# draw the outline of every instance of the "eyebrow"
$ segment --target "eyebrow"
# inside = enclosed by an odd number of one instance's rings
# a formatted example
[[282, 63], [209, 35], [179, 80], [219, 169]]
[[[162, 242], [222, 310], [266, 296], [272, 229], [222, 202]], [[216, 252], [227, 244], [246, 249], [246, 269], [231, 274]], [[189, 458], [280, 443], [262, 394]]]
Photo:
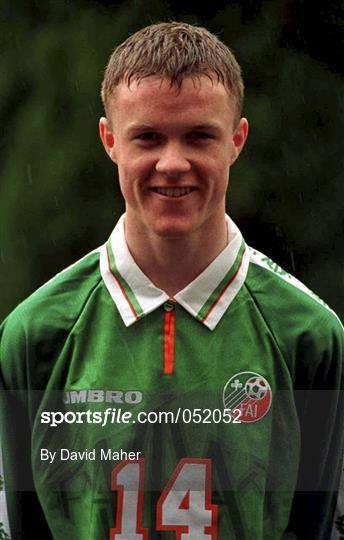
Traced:
[[146, 130], [152, 130], [156, 129], [152, 126], [147, 124], [133, 124], [129, 126], [127, 131], [130, 133], [135, 131]]
[[214, 123], [212, 124], [200, 124], [192, 127], [192, 129], [197, 130], [206, 130], [210, 129], [215, 130], [219, 129], [220, 126], [218, 124]]
[[[146, 124], [133, 124], [128, 127], [127, 132], [130, 136], [133, 133], [140, 131], [155, 131], [159, 130], [159, 126], [157, 127], [152, 125]], [[186, 129], [191, 130], [219, 130], [220, 126], [216, 123], [206, 123], [202, 124], [192, 125], [186, 127]]]

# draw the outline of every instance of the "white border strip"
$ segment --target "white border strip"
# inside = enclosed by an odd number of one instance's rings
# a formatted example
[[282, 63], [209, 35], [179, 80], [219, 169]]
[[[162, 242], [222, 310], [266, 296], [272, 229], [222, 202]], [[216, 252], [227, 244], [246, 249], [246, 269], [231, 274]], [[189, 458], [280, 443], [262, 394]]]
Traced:
[[230, 284], [225, 292], [214, 307], [212, 311], [210, 312], [209, 317], [204, 320], [203, 323], [212, 330], [214, 329], [236, 296], [243, 285], [246, 279], [247, 274], [250, 261], [249, 251], [246, 245], [245, 251], [243, 255], [242, 261], [237, 274], [234, 279]]
[[[0, 492], [0, 524], [2, 524], [4, 530], [11, 539], [10, 531], [8, 515], [7, 506], [6, 496], [5, 483], [3, 485], [2, 491], [1, 489]], [[0, 447], [0, 475], [3, 481], [4, 482], [4, 473], [3, 468], [2, 456], [1, 445]]]
[[137, 320], [134, 315], [127, 300], [126, 299], [118, 283], [112, 274], [109, 268], [109, 264], [106, 243], [101, 247], [100, 254], [100, 269], [103, 280], [114, 302], [117, 307], [120, 314], [125, 325], [129, 326]]

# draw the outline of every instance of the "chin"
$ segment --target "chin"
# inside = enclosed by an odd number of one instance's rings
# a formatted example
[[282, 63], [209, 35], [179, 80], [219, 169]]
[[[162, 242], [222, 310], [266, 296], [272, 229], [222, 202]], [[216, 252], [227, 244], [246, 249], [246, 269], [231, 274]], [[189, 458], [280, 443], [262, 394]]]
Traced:
[[155, 235], [161, 238], [170, 239], [180, 239], [191, 234], [193, 230], [193, 228], [190, 223], [174, 223], [168, 222], [170, 223], [155, 223], [150, 228]]

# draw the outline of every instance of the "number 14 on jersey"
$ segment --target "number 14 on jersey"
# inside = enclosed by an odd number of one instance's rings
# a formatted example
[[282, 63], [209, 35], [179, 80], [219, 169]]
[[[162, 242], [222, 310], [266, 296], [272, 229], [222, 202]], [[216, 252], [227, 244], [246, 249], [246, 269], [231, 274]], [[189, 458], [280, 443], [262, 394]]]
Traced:
[[[183, 458], [178, 464], [157, 502], [157, 513], [156, 530], [161, 531], [175, 531], [177, 540], [217, 540], [217, 529], [218, 507], [211, 503], [211, 459]], [[111, 489], [118, 491], [116, 527], [110, 529], [110, 540], [149, 540], [149, 530], [142, 526], [144, 469], [144, 459], [133, 461], [126, 461], [117, 466], [112, 473]]]

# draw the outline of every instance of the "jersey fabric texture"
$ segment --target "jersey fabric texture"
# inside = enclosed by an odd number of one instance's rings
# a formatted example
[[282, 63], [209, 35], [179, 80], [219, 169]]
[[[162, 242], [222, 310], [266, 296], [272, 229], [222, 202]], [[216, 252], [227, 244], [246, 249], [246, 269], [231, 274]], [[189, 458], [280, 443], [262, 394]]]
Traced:
[[[136, 265], [125, 243], [123, 215], [107, 243], [56, 276], [17, 307], [2, 325], [0, 359], [2, 453], [9, 528], [12, 539], [44, 537], [59, 540], [164, 538], [237, 540], [329, 539], [340, 471], [343, 442], [343, 368], [343, 330], [335, 314], [307, 288], [265, 256], [246, 245], [237, 226], [227, 217], [230, 243], [198, 277], [173, 298], [154, 286]], [[114, 415], [131, 412], [135, 421], [96, 423], [67, 420], [54, 426], [43, 421], [46, 412], [103, 414], [110, 408]], [[179, 412], [179, 416], [152, 424], [136, 422], [138, 413]], [[241, 422], [222, 422], [221, 411], [230, 406], [239, 410]], [[141, 454], [129, 470], [119, 457], [130, 451]], [[42, 449], [56, 453], [55, 459], [42, 458]], [[175, 487], [175, 499], [169, 497]]]

